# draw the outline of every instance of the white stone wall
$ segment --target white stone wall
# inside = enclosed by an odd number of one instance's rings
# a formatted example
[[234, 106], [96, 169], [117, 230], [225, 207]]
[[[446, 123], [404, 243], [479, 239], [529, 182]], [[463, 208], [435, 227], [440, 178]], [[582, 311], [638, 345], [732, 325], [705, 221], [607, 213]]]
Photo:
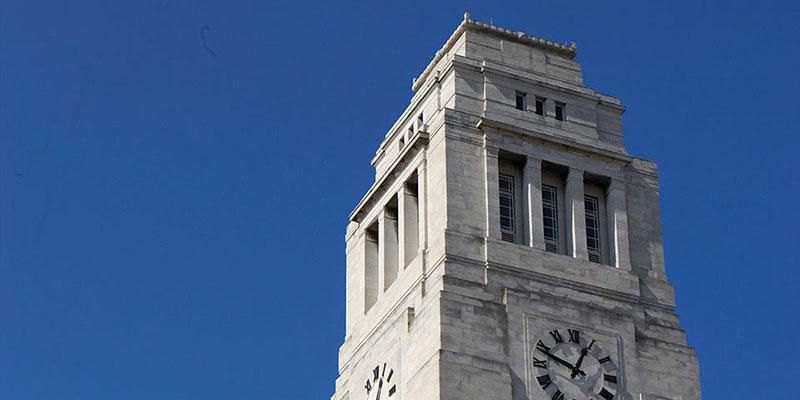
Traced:
[[[618, 100], [584, 87], [580, 65], [569, 56], [571, 50], [521, 36], [466, 20], [414, 85], [416, 92], [408, 108], [389, 131], [375, 158], [376, 182], [353, 213], [347, 231], [347, 333], [340, 351], [339, 374], [334, 399], [366, 398], [365, 383], [375, 365], [389, 364], [396, 373], [397, 392], [390, 399], [549, 399], [537, 383], [531, 367], [531, 350], [534, 339], [555, 327], [579, 329], [597, 339], [619, 364], [619, 399], [700, 399], [699, 368], [693, 349], [688, 346], [676, 314], [673, 288], [666, 279], [660, 223], [658, 174], [654, 163], [629, 156], [624, 148], [621, 119], [624, 109]], [[385, 207], [395, 198], [400, 208], [407, 200], [404, 183], [418, 175], [418, 219], [410, 224], [399, 210], [397, 251], [384, 247], [379, 258], [389, 249], [399, 256], [390, 285], [382, 286], [372, 306], [365, 310], [366, 227], [386, 216]], [[545, 251], [541, 227], [541, 172], [544, 164], [563, 169], [563, 178], [565, 251], [558, 255]], [[515, 244], [500, 240], [497, 176], [501, 159], [513, 158], [521, 180], [520, 235]], [[584, 189], [603, 200], [603, 265], [588, 261], [583, 202]], [[516, 91], [548, 98], [545, 116], [514, 108]], [[405, 228], [415, 229], [419, 252], [408, 255]], [[564, 122], [555, 120], [555, 101], [567, 104]], [[425, 124], [407, 133], [422, 112]]]

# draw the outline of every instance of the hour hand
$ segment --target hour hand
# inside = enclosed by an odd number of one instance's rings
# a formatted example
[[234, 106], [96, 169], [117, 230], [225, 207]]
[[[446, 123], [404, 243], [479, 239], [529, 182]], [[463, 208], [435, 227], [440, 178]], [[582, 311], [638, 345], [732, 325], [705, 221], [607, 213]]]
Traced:
[[554, 355], [548, 351], [543, 351], [547, 356], [566, 367], [573, 371], [576, 369], [573, 365], [566, 361]]
[[377, 393], [376, 400], [380, 400], [381, 396], [381, 391], [383, 383], [383, 379], [382, 378], [379, 382], [378, 388], [377, 389]]

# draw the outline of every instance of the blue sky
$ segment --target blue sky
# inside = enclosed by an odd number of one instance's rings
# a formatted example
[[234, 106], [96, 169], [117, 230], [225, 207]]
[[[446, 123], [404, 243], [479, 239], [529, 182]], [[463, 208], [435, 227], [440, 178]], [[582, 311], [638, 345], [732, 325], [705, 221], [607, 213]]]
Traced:
[[628, 109], [624, 118], [627, 148], [632, 154], [657, 161], [661, 172], [663, 222], [668, 276], [677, 289], [678, 313], [700, 360], [704, 399], [789, 398], [796, 393], [800, 290], [798, 145], [800, 70], [800, 6], [794, 2], [582, 2], [422, 2], [414, 3], [214, 1], [59, 2], [5, 1], [0, 6], [0, 388], [1, 399], [321, 399], [332, 395], [344, 322], [344, 230], [348, 214], [374, 178], [369, 162], [381, 139], [411, 98], [410, 85], [469, 10], [475, 18], [554, 40], [577, 42], [587, 86], [620, 98]]

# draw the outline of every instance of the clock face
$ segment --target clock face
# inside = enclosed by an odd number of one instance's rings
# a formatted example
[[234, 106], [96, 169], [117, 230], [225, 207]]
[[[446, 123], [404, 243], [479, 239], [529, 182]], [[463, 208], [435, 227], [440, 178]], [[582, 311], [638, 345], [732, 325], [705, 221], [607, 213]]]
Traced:
[[551, 400], [613, 400], [616, 396], [618, 388], [618, 368], [611, 355], [604, 350], [598, 342], [577, 330], [571, 329], [554, 329], [538, 340], [533, 350], [531, 359], [538, 383]]
[[396, 386], [392, 381], [394, 374], [393, 369], [389, 368], [385, 362], [376, 366], [370, 375], [366, 380], [365, 389], [369, 400], [391, 399], [396, 393]]

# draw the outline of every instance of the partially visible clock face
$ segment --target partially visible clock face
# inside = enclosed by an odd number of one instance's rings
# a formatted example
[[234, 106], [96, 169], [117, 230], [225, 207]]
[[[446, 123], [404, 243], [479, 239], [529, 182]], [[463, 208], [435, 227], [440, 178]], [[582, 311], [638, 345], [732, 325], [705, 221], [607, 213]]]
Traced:
[[395, 372], [385, 363], [376, 366], [372, 371], [370, 375], [366, 380], [365, 389], [369, 400], [391, 399], [396, 393], [396, 386], [392, 381]]
[[554, 329], [539, 339], [536, 344], [531, 358], [538, 383], [547, 394], [551, 400], [613, 400], [616, 396], [619, 387], [618, 380], [618, 368], [611, 355], [604, 350], [599, 343], [578, 330], [570, 329]]

